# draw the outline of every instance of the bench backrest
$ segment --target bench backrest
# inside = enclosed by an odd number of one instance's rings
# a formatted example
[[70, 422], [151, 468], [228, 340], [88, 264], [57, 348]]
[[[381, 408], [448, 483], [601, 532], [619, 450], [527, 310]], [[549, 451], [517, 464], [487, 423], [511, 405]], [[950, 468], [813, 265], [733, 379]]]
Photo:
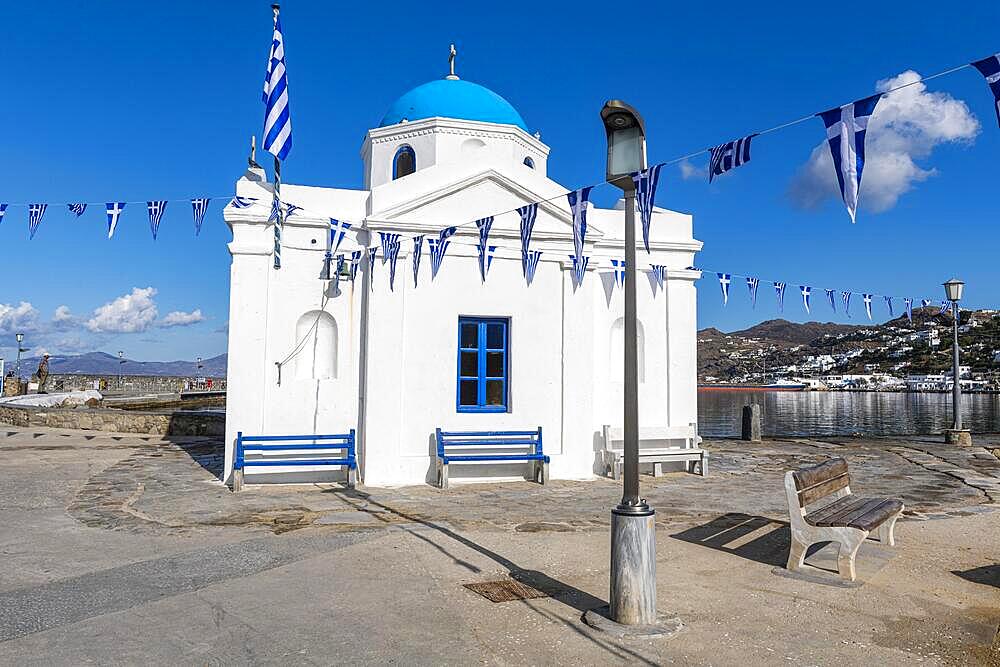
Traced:
[[819, 464], [788, 473], [793, 484], [786, 484], [790, 507], [795, 503], [800, 509], [832, 495], [844, 495], [849, 492], [849, 486], [850, 482], [847, 463], [844, 458], [835, 458]]
[[[697, 427], [695, 423], [681, 426], [655, 427], [639, 427], [639, 446], [641, 450], [645, 446], [651, 448], [671, 447], [671, 444], [661, 444], [673, 441], [683, 441], [682, 448], [692, 448], [697, 446]], [[612, 427], [608, 425], [603, 425], [605, 449], [611, 450], [623, 448], [624, 432], [623, 427]]]
[[445, 457], [447, 448], [480, 449], [523, 449], [528, 448], [533, 454], [543, 455], [542, 427], [538, 426], [537, 431], [482, 431], [448, 432], [443, 431], [439, 428], [436, 429], [437, 453], [439, 457]]
[[[245, 458], [246, 452], [278, 452], [286, 454], [306, 452], [312, 455], [333, 450], [343, 450], [343, 456], [336, 459], [323, 459], [315, 464], [329, 463], [333, 461], [341, 461], [353, 468], [356, 464], [356, 442], [355, 429], [352, 429], [346, 434], [277, 435], [246, 436], [240, 431], [237, 435], [234, 457], [234, 469], [241, 470], [246, 464], [259, 465], [261, 461], [247, 462]], [[310, 465], [309, 458], [291, 461], [275, 458], [272, 463], [286, 465]]]

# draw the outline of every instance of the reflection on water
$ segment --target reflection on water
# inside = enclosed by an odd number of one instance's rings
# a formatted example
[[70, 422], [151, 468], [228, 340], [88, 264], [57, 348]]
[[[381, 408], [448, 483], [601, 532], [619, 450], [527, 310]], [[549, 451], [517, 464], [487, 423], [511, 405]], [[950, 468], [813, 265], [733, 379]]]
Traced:
[[[698, 395], [699, 434], [718, 437], [739, 436], [742, 406], [753, 403], [762, 405], [764, 435], [787, 436], [847, 435], [857, 433], [875, 435], [939, 434], [951, 425], [951, 394], [920, 393], [733, 391], [699, 390]], [[963, 426], [975, 432], [1000, 432], [1000, 394], [974, 394], [963, 396]]]

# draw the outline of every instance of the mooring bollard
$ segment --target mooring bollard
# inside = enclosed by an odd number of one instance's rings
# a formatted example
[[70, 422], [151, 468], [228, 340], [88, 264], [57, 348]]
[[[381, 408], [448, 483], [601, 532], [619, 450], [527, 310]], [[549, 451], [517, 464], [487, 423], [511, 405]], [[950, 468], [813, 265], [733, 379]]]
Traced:
[[761, 406], [757, 404], [743, 406], [742, 419], [742, 440], [753, 442], [761, 442]]

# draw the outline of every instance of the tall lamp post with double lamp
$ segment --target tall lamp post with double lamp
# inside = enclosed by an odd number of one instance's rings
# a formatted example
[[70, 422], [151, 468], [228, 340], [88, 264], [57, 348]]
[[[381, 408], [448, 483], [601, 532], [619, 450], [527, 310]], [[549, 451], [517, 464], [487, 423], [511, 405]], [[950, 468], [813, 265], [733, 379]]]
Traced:
[[20, 394], [21, 382], [21, 354], [29, 349], [22, 346], [24, 338], [24, 333], [16, 333], [17, 349], [17, 354], [16, 358], [15, 371], [17, 383], [17, 394]]
[[961, 384], [959, 335], [960, 315], [959, 302], [963, 296], [964, 282], [953, 278], [943, 284], [947, 299], [952, 303], [953, 326], [953, 427], [945, 432], [946, 443], [968, 446], [972, 444], [971, 433], [968, 429], [963, 429], [961, 413]]
[[118, 354], [119, 360], [119, 370], [118, 385], [119, 391], [123, 393], [123, 364], [127, 362], [123, 359], [124, 352], [119, 350]]
[[[624, 441], [623, 494], [621, 501], [612, 511], [611, 528], [610, 600], [607, 614], [613, 624], [602, 628], [617, 633], [663, 636], [677, 629], [679, 622], [672, 618], [669, 626], [658, 618], [656, 604], [656, 580], [655, 511], [639, 496], [638, 455], [638, 406], [635, 207], [636, 195], [632, 174], [646, 168], [645, 128], [642, 118], [634, 108], [619, 100], [609, 100], [600, 112], [607, 136], [607, 181], [623, 191], [625, 219], [624, 248], [625, 256], [624, 361]], [[584, 616], [587, 623], [599, 628], [609, 625], [598, 610], [591, 610]]]

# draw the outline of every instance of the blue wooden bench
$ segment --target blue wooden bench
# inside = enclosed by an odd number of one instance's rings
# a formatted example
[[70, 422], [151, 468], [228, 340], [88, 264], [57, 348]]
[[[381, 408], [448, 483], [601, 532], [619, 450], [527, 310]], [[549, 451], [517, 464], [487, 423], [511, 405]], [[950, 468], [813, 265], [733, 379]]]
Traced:
[[[308, 466], [339, 466], [348, 468], [348, 487], [355, 488], [357, 481], [357, 467], [355, 443], [355, 430], [351, 429], [347, 434], [309, 435], [284, 435], [246, 436], [241, 431], [237, 433], [234, 461], [233, 492], [242, 490], [244, 479], [244, 468], [251, 466], [278, 466], [285, 467]], [[283, 458], [279, 456], [266, 456], [267, 453], [293, 453], [297, 454], [303, 452], [307, 454], [293, 458]], [[247, 452], [261, 453], [261, 458], [246, 459]], [[329, 458], [332, 450], [341, 450], [343, 455], [336, 458]], [[309, 456], [318, 452], [321, 456]]]
[[543, 451], [542, 428], [538, 427], [537, 431], [484, 431], [446, 432], [436, 428], [438, 472], [438, 483], [440, 488], [445, 489], [449, 487], [449, 463], [528, 462], [532, 464], [532, 476], [534, 481], [544, 484], [548, 481], [548, 467], [550, 459]]

